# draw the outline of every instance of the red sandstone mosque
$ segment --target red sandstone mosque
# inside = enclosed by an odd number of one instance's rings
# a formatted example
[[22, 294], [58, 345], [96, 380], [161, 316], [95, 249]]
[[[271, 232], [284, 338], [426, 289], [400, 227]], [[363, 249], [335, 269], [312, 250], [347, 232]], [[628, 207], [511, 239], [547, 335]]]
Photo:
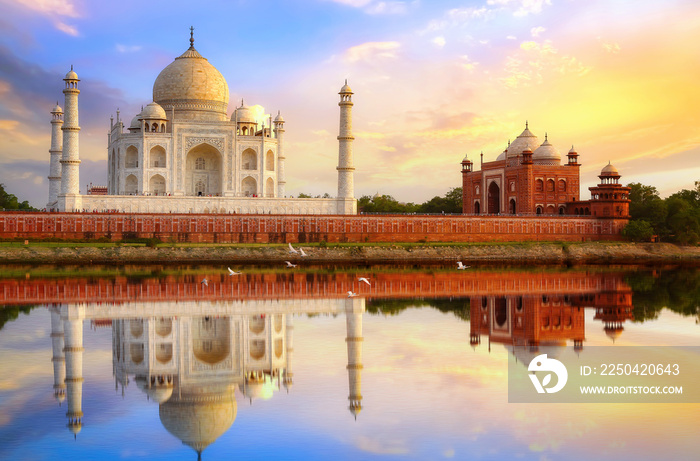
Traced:
[[620, 175], [615, 167], [609, 164], [603, 168], [599, 176], [600, 182], [597, 186], [589, 188], [592, 199], [584, 201], [580, 197], [580, 187], [578, 154], [572, 145], [567, 154], [568, 162], [562, 165], [560, 152], [548, 141], [547, 133], [541, 145], [537, 136], [530, 131], [526, 121], [525, 129], [494, 161], [484, 162], [481, 153], [481, 170], [474, 171], [472, 161], [465, 156], [462, 162], [463, 204], [463, 214], [556, 215], [573, 215], [623, 219], [629, 217], [629, 188], [619, 184]]

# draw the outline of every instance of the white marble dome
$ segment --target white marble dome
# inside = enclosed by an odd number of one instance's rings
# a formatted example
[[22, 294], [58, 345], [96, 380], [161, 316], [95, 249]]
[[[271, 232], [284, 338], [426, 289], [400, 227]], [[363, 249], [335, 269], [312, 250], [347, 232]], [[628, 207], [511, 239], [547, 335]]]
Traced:
[[156, 79], [153, 88], [153, 100], [167, 110], [173, 108], [182, 115], [178, 118], [186, 118], [206, 120], [225, 120], [229, 98], [229, 89], [226, 81], [220, 72], [203, 57], [192, 46], [184, 53], [175, 59], [172, 63], [162, 70]]
[[167, 118], [165, 110], [158, 104], [154, 102], [150, 102], [146, 107], [144, 107], [140, 115], [140, 118], [146, 120], [166, 120]]
[[541, 160], [546, 161], [555, 162], [559, 163], [561, 160], [561, 156], [557, 149], [548, 141], [547, 136], [545, 136], [545, 141], [538, 147], [533, 151], [533, 160]]
[[533, 152], [537, 149], [540, 144], [538, 138], [529, 130], [527, 122], [526, 126], [523, 132], [510, 144], [506, 150], [506, 157], [514, 157], [520, 155], [525, 148], [529, 147]]

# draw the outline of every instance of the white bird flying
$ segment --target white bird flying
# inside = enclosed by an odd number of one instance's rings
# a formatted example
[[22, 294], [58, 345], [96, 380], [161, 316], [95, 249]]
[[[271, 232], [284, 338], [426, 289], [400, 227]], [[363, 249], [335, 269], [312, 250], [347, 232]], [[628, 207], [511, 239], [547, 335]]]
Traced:
[[357, 296], [357, 293], [351, 292], [353, 291], [348, 291], [347, 294], [348, 294], [348, 298]]
[[298, 250], [294, 249], [290, 242], [288, 243], [289, 249], [289, 253], [296, 254], [298, 254]]
[[367, 284], [369, 286], [371, 286], [370, 281], [367, 279], [369, 278], [361, 277], [357, 279], [359, 282], [363, 282]]
[[457, 269], [459, 270], [463, 270], [468, 268], [472, 266], [466, 266], [460, 261], [458, 261], [457, 264]]
[[201, 284], [205, 285], [203, 286], [208, 286], [208, 281], [205, 277], [201, 282]]
[[298, 267], [297, 266], [296, 264], [292, 264], [290, 261], [285, 261], [286, 264], [288, 268]]
[[309, 255], [305, 253], [302, 247], [301, 249], [300, 247], [299, 251], [301, 256], [304, 257], [308, 256]]
[[238, 272], [234, 271], [229, 267], [228, 266], [229, 276], [239, 275], [243, 272]]

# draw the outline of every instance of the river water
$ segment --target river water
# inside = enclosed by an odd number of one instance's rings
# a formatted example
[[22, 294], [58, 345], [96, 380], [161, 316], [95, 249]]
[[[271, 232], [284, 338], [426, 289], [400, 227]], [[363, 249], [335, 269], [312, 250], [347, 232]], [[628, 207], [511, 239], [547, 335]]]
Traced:
[[[230, 276], [225, 267], [163, 267], [142, 268], [0, 267], [0, 459], [153, 459], [301, 459], [306, 460], [349, 459], [484, 460], [696, 459], [700, 450], [700, 403], [679, 400], [668, 403], [623, 403], [614, 398], [602, 403], [509, 403], [509, 375], [539, 354], [585, 357], [602, 347], [610, 357], [623, 348], [700, 346], [700, 273], [696, 268], [652, 267], [495, 268], [491, 267], [329, 267], [278, 269], [266, 267], [237, 267], [243, 274]], [[686, 399], [700, 383], [685, 381]]]

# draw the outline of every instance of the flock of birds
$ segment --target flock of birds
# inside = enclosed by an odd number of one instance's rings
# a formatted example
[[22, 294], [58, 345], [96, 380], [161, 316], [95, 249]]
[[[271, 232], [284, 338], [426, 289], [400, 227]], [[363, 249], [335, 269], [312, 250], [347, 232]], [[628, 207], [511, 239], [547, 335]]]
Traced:
[[[301, 247], [297, 249], [293, 247], [291, 243], [288, 243], [289, 249], [289, 254], [296, 254], [302, 257], [307, 257], [308, 255]], [[457, 270], [464, 270], [469, 268], [472, 266], [465, 266], [462, 261], [457, 261]], [[371, 284], [368, 277], [359, 277], [358, 280], [359, 283], [365, 283], [371, 287]], [[228, 267], [229, 276], [235, 276], [243, 273], [235, 271]], [[284, 261], [287, 268], [293, 268], [298, 266], [295, 264], [290, 261]], [[357, 293], [351, 291], [347, 291], [348, 298], [357, 296]], [[208, 279], [204, 278], [201, 282], [201, 285], [208, 286]]]

